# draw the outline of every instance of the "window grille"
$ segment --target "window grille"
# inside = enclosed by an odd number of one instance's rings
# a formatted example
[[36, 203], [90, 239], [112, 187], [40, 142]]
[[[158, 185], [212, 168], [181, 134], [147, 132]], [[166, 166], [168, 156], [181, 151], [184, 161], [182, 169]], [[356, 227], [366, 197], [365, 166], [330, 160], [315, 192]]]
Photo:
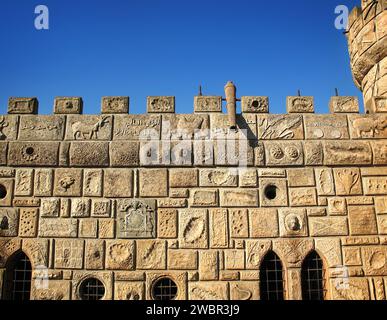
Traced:
[[324, 288], [324, 275], [323, 262], [319, 255], [313, 250], [305, 259], [302, 265], [302, 294], [303, 300], [324, 300], [325, 291]]
[[260, 274], [260, 292], [261, 300], [284, 300], [284, 290], [283, 275], [282, 264], [278, 256], [272, 251], [269, 251], [265, 257], [261, 265]]
[[156, 300], [172, 300], [176, 298], [178, 289], [176, 283], [172, 280], [169, 278], [162, 278], [158, 280], [157, 280], [153, 286], [153, 299]]
[[80, 290], [80, 298], [83, 300], [100, 300], [104, 297], [105, 293], [105, 287], [101, 281], [95, 278], [89, 278], [85, 280], [81, 283]]

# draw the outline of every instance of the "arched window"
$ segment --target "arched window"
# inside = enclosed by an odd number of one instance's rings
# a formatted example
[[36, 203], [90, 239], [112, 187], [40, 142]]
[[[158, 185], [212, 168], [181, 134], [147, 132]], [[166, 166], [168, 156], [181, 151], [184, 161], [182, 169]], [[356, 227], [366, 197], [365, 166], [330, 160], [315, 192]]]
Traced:
[[324, 273], [323, 262], [322, 260], [316, 251], [312, 251], [303, 261], [301, 274], [302, 278], [302, 294], [303, 300], [324, 300], [324, 296], [325, 292], [324, 287]]
[[274, 251], [269, 251], [266, 255], [261, 265], [260, 272], [260, 292], [261, 300], [284, 300], [284, 292], [283, 273], [282, 264], [279, 258]]
[[15, 301], [30, 300], [31, 283], [32, 269], [30, 261], [24, 252], [20, 251], [13, 255], [7, 263], [6, 266], [5, 278], [3, 290], [3, 298], [7, 300], [17, 300]]

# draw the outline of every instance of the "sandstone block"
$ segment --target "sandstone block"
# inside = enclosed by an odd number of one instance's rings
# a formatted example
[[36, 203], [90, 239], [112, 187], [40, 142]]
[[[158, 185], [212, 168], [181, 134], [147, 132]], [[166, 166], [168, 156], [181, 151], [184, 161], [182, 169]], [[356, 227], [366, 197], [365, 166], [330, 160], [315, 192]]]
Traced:
[[63, 140], [64, 135], [65, 123], [65, 116], [49, 115], [25, 115], [20, 117], [19, 133], [18, 140], [36, 141], [59, 140]]
[[242, 109], [242, 113], [268, 113], [269, 111], [269, 99], [268, 97], [256, 96], [242, 96], [241, 101]]
[[250, 227], [250, 238], [268, 238], [277, 237], [279, 233], [278, 217], [277, 210], [273, 209], [249, 209]]
[[102, 100], [102, 113], [107, 114], [117, 114], [122, 113], [127, 114], [129, 111], [129, 97], [121, 97], [115, 96], [117, 97], [103, 97]]
[[83, 141], [81, 142], [72, 142], [70, 148], [69, 152], [70, 158], [70, 166], [79, 167], [104, 167], [109, 166], [109, 142], [95, 142]]
[[15, 166], [27, 166], [31, 167], [38, 166], [45, 166], [50, 167], [58, 165], [59, 142], [14, 142], [10, 142], [8, 148], [8, 165]]
[[140, 197], [164, 197], [168, 196], [168, 173], [166, 169], [143, 169], [139, 171], [140, 175], [139, 174], [140, 184]]
[[354, 207], [348, 207], [349, 225], [350, 235], [368, 235], [377, 234], [378, 232], [375, 212], [373, 207], [365, 206], [358, 206]]
[[110, 145], [110, 161], [112, 166], [117, 167], [129, 167], [138, 166], [140, 162], [139, 150], [140, 148], [139, 142], [133, 141], [113, 141]]
[[147, 112], [150, 113], [174, 113], [175, 111], [175, 97], [171, 96], [155, 96], [151, 97], [147, 97]]
[[220, 202], [221, 206], [228, 207], [254, 207], [258, 206], [258, 197], [257, 190], [249, 189], [242, 189], [240, 190], [236, 189], [231, 190], [221, 190], [220, 197]]
[[125, 169], [106, 169], [104, 172], [104, 196], [108, 198], [119, 198], [132, 197], [133, 193], [133, 171]]
[[222, 112], [222, 97], [220, 96], [195, 96], [194, 101], [194, 109], [195, 113], [206, 112]]
[[314, 111], [314, 99], [313, 97], [309, 97], [303, 96], [304, 97], [298, 96], [294, 96], [296, 97], [287, 97], [287, 112], [290, 113], [313, 113]]
[[38, 102], [37, 98], [15, 98], [13, 97], [9, 99], [8, 106], [8, 113], [11, 114], [37, 114], [38, 110]]
[[198, 186], [198, 173], [196, 169], [172, 169], [170, 170], [169, 171], [169, 183], [170, 187], [175, 187], [179, 188], [184, 187], [194, 187]]
[[186, 209], [184, 210], [180, 210], [179, 215], [179, 243], [181, 248], [198, 248], [203, 249], [208, 248], [208, 222], [207, 211], [203, 209]]
[[54, 103], [54, 113], [57, 114], [82, 114], [83, 108], [83, 102], [82, 98], [78, 97], [56, 97]]

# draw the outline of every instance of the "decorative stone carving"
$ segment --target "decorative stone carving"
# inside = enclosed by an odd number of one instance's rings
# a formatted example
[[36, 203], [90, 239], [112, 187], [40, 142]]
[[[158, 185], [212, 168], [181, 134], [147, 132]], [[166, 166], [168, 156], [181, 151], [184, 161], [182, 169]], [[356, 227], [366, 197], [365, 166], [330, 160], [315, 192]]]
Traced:
[[129, 111], [129, 97], [103, 97], [102, 100], [102, 113], [107, 114], [113, 113], [111, 114], [128, 113]]
[[301, 143], [295, 142], [265, 142], [266, 160], [266, 164], [269, 166], [296, 166], [303, 165], [304, 161], [304, 156], [303, 149]]
[[46, 237], [73, 238], [77, 237], [78, 223], [76, 219], [40, 219], [39, 226], [39, 237]]
[[370, 146], [368, 142], [360, 141], [328, 141], [324, 143], [324, 165], [363, 165], [372, 164], [372, 151]]
[[332, 299], [337, 300], [368, 300], [370, 299], [368, 282], [366, 278], [351, 278], [347, 279], [331, 279]]
[[372, 162], [376, 165], [386, 165], [387, 163], [387, 142], [384, 140], [380, 140], [382, 141], [372, 141], [371, 144], [374, 156], [374, 161]]
[[362, 264], [361, 257], [360, 248], [356, 247], [347, 247], [343, 248], [343, 253], [344, 265], [347, 266], [361, 266]]
[[249, 212], [250, 224], [249, 222], [250, 232], [250, 238], [266, 238], [277, 237], [279, 233], [278, 224], [278, 219], [277, 210], [273, 209], [250, 209]]
[[236, 115], [236, 124], [238, 129], [238, 133], [230, 129], [231, 124], [230, 124], [228, 115], [224, 114], [214, 114], [216, 113], [210, 115], [211, 129], [211, 136], [213, 139], [224, 140], [224, 139], [235, 140], [249, 139], [257, 139], [257, 128], [256, 130], [257, 123], [256, 114], [244, 114]]
[[168, 253], [168, 269], [173, 270], [197, 270], [198, 266], [197, 252], [196, 251], [188, 250], [169, 250]]
[[375, 214], [374, 207], [368, 206], [358, 206], [354, 207], [348, 207], [349, 225], [349, 230], [351, 235], [370, 235], [378, 233], [377, 226], [376, 218]]
[[[10, 179], [0, 179], [0, 186], [2, 186], [4, 191], [2, 196], [0, 199], [0, 207], [7, 206], [11, 206], [13, 195], [13, 191], [14, 181]], [[5, 191], [5, 195], [4, 193]]]
[[301, 115], [265, 115], [263, 116], [258, 116], [258, 140], [268, 140], [279, 139], [283, 140], [296, 139], [304, 139], [303, 124], [303, 120]]
[[387, 271], [387, 251], [385, 246], [380, 246], [378, 247], [362, 247], [361, 249], [364, 269], [365, 275], [376, 275], [378, 276], [385, 275]]
[[222, 97], [220, 96], [195, 96], [194, 101], [194, 109], [195, 113], [202, 112], [222, 112]]
[[183, 187], [194, 187], [198, 186], [198, 173], [196, 169], [171, 169], [169, 172], [169, 182], [170, 180], [169, 186], [172, 187], [182, 188]]
[[16, 209], [10, 208], [1, 208], [0, 211], [0, 236], [3, 237], [13, 237], [18, 235], [19, 219], [18, 211]]
[[373, 115], [349, 115], [349, 120], [351, 136], [354, 139], [364, 139], [371, 138], [369, 139], [382, 138], [387, 138], [387, 115], [377, 114]]
[[59, 142], [19, 142], [13, 141], [9, 143], [8, 158], [8, 165], [15, 166], [28, 166], [32, 167], [37, 166], [46, 166], [50, 167], [58, 165]]
[[312, 168], [305, 168], [301, 169], [289, 169], [287, 170], [288, 178], [288, 183], [289, 187], [311, 187], [315, 186], [314, 172]]
[[154, 140], [160, 140], [161, 115], [116, 115], [114, 118], [114, 125], [113, 140], [136, 140], [150, 138]]
[[271, 248], [272, 246], [271, 241], [267, 240], [246, 240], [246, 269], [253, 269], [255, 270], [259, 268], [264, 257]]
[[144, 283], [142, 282], [115, 282], [115, 286], [114, 297], [115, 300], [123, 300], [127, 301], [134, 300], [143, 300], [144, 298]]
[[361, 182], [360, 179], [360, 172], [358, 168], [347, 168], [343, 169], [334, 169], [335, 182], [336, 188], [336, 195], [357, 195], [362, 194]]
[[102, 170], [96, 169], [85, 169], [84, 172], [83, 188], [83, 192], [84, 196], [101, 196], [102, 194]]
[[111, 213], [111, 204], [110, 200], [104, 199], [99, 200], [95, 199], [92, 200], [91, 211], [91, 216], [94, 217], [102, 217], [106, 218], [110, 217]]
[[231, 209], [229, 210], [230, 228], [230, 236], [233, 238], [247, 238], [249, 233], [248, 216], [248, 214], [247, 209]]
[[328, 139], [332, 140], [343, 139], [349, 139], [347, 119], [345, 115], [334, 115], [336, 116], [328, 115], [304, 115], [305, 130], [306, 139]]
[[99, 226], [98, 230], [99, 234], [99, 238], [104, 239], [111, 239], [115, 238], [115, 221], [112, 219], [100, 219], [99, 222]]
[[59, 239], [55, 241], [55, 268], [72, 269], [82, 269], [83, 267], [84, 244], [84, 240], [68, 239]]
[[49, 169], [35, 169], [34, 188], [34, 195], [37, 196], [51, 196], [53, 183], [53, 170]]
[[225, 282], [191, 282], [188, 284], [189, 290], [188, 288], [189, 294], [189, 300], [228, 300], [228, 296], [227, 283]]
[[385, 215], [383, 216], [379, 216], [377, 217], [378, 225], [379, 234], [386, 235], [387, 235], [387, 216]]
[[67, 197], [74, 196], [81, 196], [81, 181], [82, 173], [81, 169], [69, 169], [61, 168], [55, 170], [54, 185], [54, 196], [63, 196]]
[[326, 196], [335, 194], [333, 177], [332, 172], [332, 170], [328, 168], [317, 168], [315, 169], [315, 173], [317, 184], [317, 191], [318, 195]]
[[348, 228], [347, 217], [309, 217], [309, 227], [311, 236], [333, 236], [348, 235]]
[[18, 140], [36, 141], [59, 140], [63, 140], [65, 124], [65, 119], [63, 116], [51, 115], [28, 115], [20, 117], [19, 132]]
[[181, 248], [199, 248], [203, 249], [208, 248], [208, 223], [207, 214], [206, 210], [196, 209], [187, 209], [179, 211], [179, 243]]
[[17, 116], [9, 115], [2, 115], [4, 116], [0, 116], [0, 140], [14, 140], [17, 138], [18, 128], [18, 118]]
[[240, 169], [239, 172], [240, 187], [246, 187], [248, 188], [257, 187], [258, 183], [257, 170], [255, 169]]
[[37, 114], [38, 110], [38, 102], [37, 98], [15, 98], [13, 97], [9, 99], [8, 106], [8, 113], [11, 114]]
[[117, 218], [118, 238], [151, 238], [155, 237], [155, 215], [154, 202], [150, 201], [134, 199], [123, 199], [117, 201]]
[[83, 102], [82, 98], [78, 97], [57, 97], [56, 99], [55, 97], [54, 108], [54, 113], [57, 114], [81, 114], [83, 110]]
[[103, 240], [87, 240], [86, 242], [85, 253], [85, 268], [89, 270], [103, 270], [104, 268], [105, 252], [105, 244]]
[[217, 280], [218, 280], [219, 276], [219, 260], [218, 252], [216, 251], [200, 251], [199, 254], [199, 277], [200, 281]]
[[98, 220], [92, 219], [80, 219], [79, 224], [79, 238], [97, 238]]
[[315, 188], [290, 188], [289, 191], [290, 205], [293, 206], [297, 207], [302, 206], [313, 206], [317, 205], [317, 199], [316, 192]]
[[90, 215], [90, 199], [84, 198], [76, 198], [71, 200], [71, 216], [74, 217], [80, 218], [89, 217]]
[[228, 248], [228, 218], [226, 209], [209, 209], [209, 232], [210, 248]]
[[305, 161], [305, 165], [322, 165], [324, 156], [322, 143], [318, 141], [305, 141], [304, 143]]
[[191, 193], [191, 207], [214, 207], [218, 206], [218, 191], [216, 190], [204, 189], [206, 190], [200, 189], [196, 189], [198, 190], [192, 190]]
[[70, 300], [70, 282], [66, 281], [58, 280], [48, 280], [48, 288], [35, 287], [34, 282], [31, 287], [31, 300], [40, 300], [44, 301], [49, 300], [49, 301], [56, 300]]
[[331, 113], [358, 113], [359, 111], [359, 104], [358, 99], [359, 98], [355, 97], [336, 96], [332, 97], [329, 104], [329, 108]]
[[386, 177], [366, 177], [368, 178], [363, 178], [363, 182], [364, 192], [365, 195], [383, 195], [387, 194], [387, 182]]
[[40, 213], [41, 217], [48, 218], [52, 218], [59, 217], [60, 211], [60, 199], [58, 198], [44, 198], [46, 199], [42, 199], [41, 204]]
[[297, 268], [301, 267], [302, 263], [309, 252], [314, 249], [313, 240], [305, 239], [282, 239], [278, 240], [273, 240], [273, 248], [276, 253], [280, 256], [281, 260], [285, 263], [287, 267], [293, 267]]
[[147, 112], [150, 113], [174, 113], [175, 111], [175, 97], [171, 96], [156, 96], [152, 97], [147, 97]]
[[136, 267], [139, 269], [148, 269], [159, 270], [166, 269], [166, 242], [162, 240], [138, 240], [136, 243], [137, 250], [136, 259]]
[[308, 236], [307, 220], [306, 213], [305, 209], [279, 209], [279, 214], [280, 236], [284, 237], [303, 236]]
[[226, 250], [224, 251], [225, 255], [225, 269], [228, 270], [241, 270], [245, 269], [245, 254], [244, 250]]
[[336, 238], [323, 238], [321, 239], [315, 239], [315, 247], [323, 259], [329, 268], [341, 266], [342, 264], [340, 239]]
[[255, 96], [242, 96], [241, 101], [242, 109], [242, 113], [268, 113], [269, 111], [269, 98], [267, 97]]
[[328, 209], [329, 215], [333, 216], [334, 215], [346, 215], [347, 213], [347, 206], [346, 199], [344, 198], [337, 197], [333, 198], [329, 198], [328, 201]]
[[19, 169], [16, 171], [15, 184], [15, 196], [31, 196], [33, 191], [33, 170], [31, 169]]
[[314, 111], [314, 99], [313, 97], [309, 97], [303, 96], [304, 97], [298, 96], [294, 96], [296, 97], [287, 97], [287, 112], [290, 113], [313, 113]]
[[258, 197], [257, 190], [251, 189], [236, 189], [230, 190], [222, 189], [220, 195], [220, 202], [221, 206], [228, 207], [254, 207], [258, 206]]
[[109, 142], [101, 142], [81, 141], [79, 142], [72, 142], [69, 151], [69, 158], [70, 166], [75, 167], [91, 167], [89, 166], [98, 167], [105, 167], [109, 165]]
[[112, 133], [112, 116], [108, 116], [104, 115], [103, 116], [89, 115], [69, 115], [67, 118], [66, 133], [65, 140], [110, 140]]
[[133, 193], [133, 171], [126, 169], [106, 169], [104, 172], [104, 196], [108, 198], [119, 198], [132, 197]]
[[37, 208], [21, 208], [20, 211], [20, 215], [19, 236], [22, 237], [36, 237], [37, 233], [38, 223], [38, 217], [39, 213]]
[[[260, 203], [262, 207], [273, 207], [288, 206], [287, 181], [283, 179], [262, 178], [261, 177], [259, 181], [260, 185]], [[271, 193], [270, 188], [274, 194], [269, 194]]]
[[130, 270], [134, 269], [135, 259], [135, 245], [134, 241], [130, 240], [110, 240], [106, 242], [106, 268], [114, 270]]
[[200, 170], [200, 174], [199, 178], [200, 186], [207, 187], [221, 187], [219, 186], [228, 187], [237, 187], [237, 176], [238, 172], [231, 169], [204, 169]]

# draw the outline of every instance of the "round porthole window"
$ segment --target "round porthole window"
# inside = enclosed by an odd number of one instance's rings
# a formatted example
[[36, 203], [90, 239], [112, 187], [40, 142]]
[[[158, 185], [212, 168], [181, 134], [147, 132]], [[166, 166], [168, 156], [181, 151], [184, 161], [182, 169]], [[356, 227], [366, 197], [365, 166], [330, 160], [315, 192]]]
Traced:
[[6, 187], [2, 184], [0, 184], [0, 199], [4, 199], [7, 195], [7, 191]]
[[105, 293], [105, 287], [101, 281], [95, 278], [88, 278], [82, 282], [79, 288], [79, 293], [81, 300], [100, 300], [104, 297]]
[[173, 300], [176, 298], [178, 290], [176, 283], [171, 279], [166, 277], [157, 280], [153, 285], [152, 292], [152, 296], [153, 300]]
[[264, 190], [265, 197], [270, 200], [274, 200], [277, 196], [277, 187], [274, 185], [268, 185]]

